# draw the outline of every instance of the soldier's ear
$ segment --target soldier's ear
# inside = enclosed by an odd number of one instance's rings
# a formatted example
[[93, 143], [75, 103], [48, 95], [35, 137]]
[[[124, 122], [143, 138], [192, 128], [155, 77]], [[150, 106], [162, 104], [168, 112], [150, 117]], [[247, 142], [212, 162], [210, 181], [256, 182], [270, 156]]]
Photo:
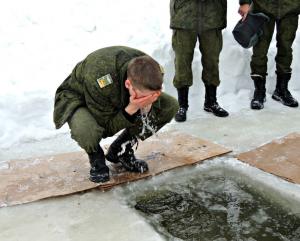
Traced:
[[126, 79], [125, 82], [125, 86], [128, 90], [130, 88], [131, 84], [130, 80], [128, 79]]

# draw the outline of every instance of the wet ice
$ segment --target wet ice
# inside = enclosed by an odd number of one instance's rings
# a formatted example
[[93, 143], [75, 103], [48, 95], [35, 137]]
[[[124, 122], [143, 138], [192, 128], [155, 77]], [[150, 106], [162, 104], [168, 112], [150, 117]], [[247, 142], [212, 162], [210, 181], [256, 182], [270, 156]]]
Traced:
[[300, 216], [287, 210], [274, 202], [257, 191], [255, 187], [246, 183], [243, 179], [232, 174], [232, 172], [227, 172], [223, 169], [216, 169], [203, 172], [193, 173], [193, 176], [185, 178], [180, 177], [181, 182], [172, 178], [168, 179], [164, 179], [164, 186], [159, 185], [155, 188], [146, 185], [142, 193], [138, 192], [132, 197], [135, 201], [131, 201], [137, 210], [141, 211], [157, 230], [167, 237], [172, 238], [179, 238], [183, 240], [200, 240], [207, 241], [216, 240], [247, 241], [251, 240], [266, 241], [300, 240]]

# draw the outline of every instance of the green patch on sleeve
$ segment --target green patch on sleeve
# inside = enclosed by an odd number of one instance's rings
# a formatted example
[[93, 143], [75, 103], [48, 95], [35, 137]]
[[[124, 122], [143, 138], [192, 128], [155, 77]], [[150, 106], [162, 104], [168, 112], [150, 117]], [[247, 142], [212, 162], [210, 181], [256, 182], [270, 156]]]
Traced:
[[103, 88], [113, 83], [113, 80], [110, 74], [108, 74], [106, 75], [101, 77], [97, 79], [97, 82], [100, 88]]

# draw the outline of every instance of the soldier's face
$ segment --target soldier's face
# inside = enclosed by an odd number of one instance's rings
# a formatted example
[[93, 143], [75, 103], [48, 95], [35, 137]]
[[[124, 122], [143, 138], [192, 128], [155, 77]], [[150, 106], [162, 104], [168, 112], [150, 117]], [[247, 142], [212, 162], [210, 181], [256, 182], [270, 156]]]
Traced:
[[133, 85], [130, 80], [127, 79], [125, 82], [125, 87], [129, 90], [130, 96], [135, 96], [135, 99], [138, 99], [149, 96], [153, 96], [154, 95], [158, 97], [161, 93], [161, 91], [156, 91], [144, 89], [140, 89], [134, 86]]

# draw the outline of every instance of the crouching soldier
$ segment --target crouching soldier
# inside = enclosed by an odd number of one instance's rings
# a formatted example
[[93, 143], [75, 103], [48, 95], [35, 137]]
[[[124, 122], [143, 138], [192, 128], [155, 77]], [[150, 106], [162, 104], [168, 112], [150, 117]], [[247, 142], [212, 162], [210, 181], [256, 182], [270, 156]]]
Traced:
[[298, 19], [300, 11], [300, 1], [290, 0], [240, 0], [240, 5], [239, 12], [244, 18], [250, 10], [250, 5], [252, 2], [253, 13], [261, 12], [267, 15], [270, 19], [270, 21], [266, 23], [260, 40], [253, 48], [253, 53], [251, 63], [251, 78], [253, 79], [255, 88], [254, 95], [251, 104], [251, 109], [263, 109], [266, 98], [266, 88], [265, 88], [267, 72], [267, 55], [271, 40], [276, 26], [277, 32], [276, 36], [277, 46], [277, 54], [275, 58], [276, 64], [277, 83], [276, 88], [272, 96], [273, 99], [281, 102], [285, 105], [291, 107], [297, 107], [298, 103], [291, 94], [288, 89], [288, 83], [291, 78], [292, 71], [291, 66], [293, 56], [292, 51], [292, 45], [295, 39], [296, 33], [298, 26]]
[[219, 71], [219, 56], [222, 49], [223, 42], [222, 35], [222, 31], [226, 26], [227, 0], [170, 0], [170, 13], [171, 17], [170, 26], [173, 31], [172, 42], [172, 46], [175, 53], [175, 74], [173, 83], [177, 90], [178, 94], [178, 99], [180, 107], [175, 117], [176, 121], [181, 122], [186, 120], [186, 114], [189, 106], [188, 101], [188, 96], [189, 88], [193, 83], [192, 64], [194, 53], [194, 49], [198, 39], [200, 51], [202, 55], [201, 63], [203, 68], [202, 77], [205, 87], [205, 97], [204, 110], [210, 112], [219, 117], [224, 117], [228, 116], [228, 112], [219, 106], [217, 99], [217, 88], [220, 84]]
[[[109, 170], [104, 159], [114, 163], [120, 162], [126, 170], [133, 172], [144, 172], [148, 170], [147, 162], [135, 158], [133, 147], [139, 139], [144, 140], [169, 122], [174, 116], [178, 108], [177, 100], [162, 92], [163, 74], [159, 64], [153, 59], [141, 51], [127, 47], [116, 46], [97, 50], [89, 55], [82, 61], [78, 63], [72, 72], [58, 88], [55, 95], [54, 118], [55, 126], [59, 128], [67, 122], [71, 131], [71, 137], [87, 152], [91, 166], [90, 173], [90, 180], [94, 182], [104, 182], [109, 180]], [[111, 136], [123, 129], [125, 129], [110, 146], [106, 157], [99, 143], [102, 139]], [[146, 117], [148, 125], [144, 125]]]

